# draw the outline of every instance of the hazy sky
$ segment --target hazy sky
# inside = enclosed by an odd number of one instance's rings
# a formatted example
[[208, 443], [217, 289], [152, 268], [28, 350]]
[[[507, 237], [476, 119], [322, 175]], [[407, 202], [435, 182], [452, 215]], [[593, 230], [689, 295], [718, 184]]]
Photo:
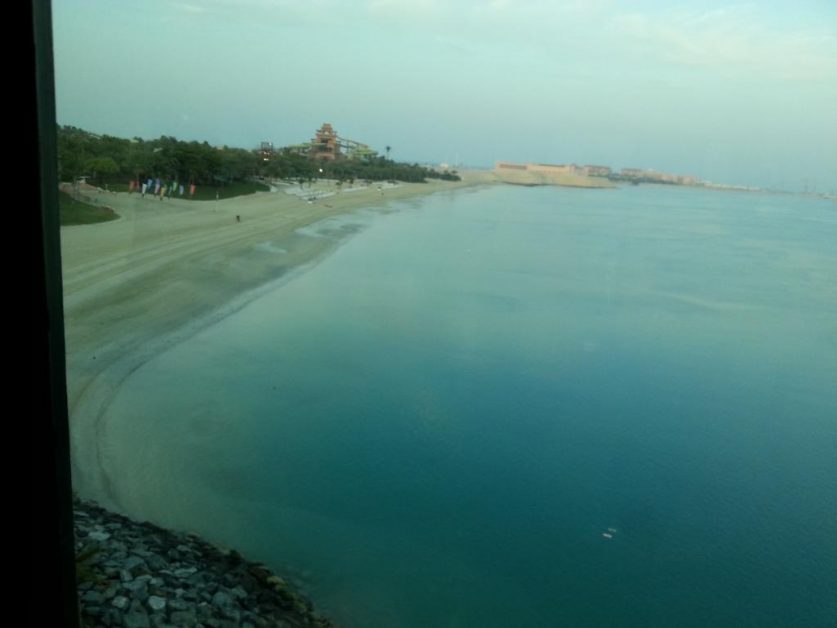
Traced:
[[196, 0], [53, 0], [58, 122], [123, 137], [154, 138], [165, 135], [249, 148], [266, 139], [280, 146], [309, 140], [323, 121], [331, 122], [340, 135], [383, 149], [390, 144], [393, 159], [489, 166], [496, 160], [593, 163], [616, 167], [641, 167], [694, 175], [712, 181], [794, 188], [807, 184], [821, 191], [837, 191], [837, 0], [761, 0], [752, 3], [589, 0]]

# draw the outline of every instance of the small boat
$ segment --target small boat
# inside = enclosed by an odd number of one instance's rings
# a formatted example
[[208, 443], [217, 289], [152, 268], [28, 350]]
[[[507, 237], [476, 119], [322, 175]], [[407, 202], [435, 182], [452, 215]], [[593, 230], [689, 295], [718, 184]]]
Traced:
[[601, 534], [604, 538], [611, 539], [613, 538], [613, 535], [611, 533], [605, 532]]

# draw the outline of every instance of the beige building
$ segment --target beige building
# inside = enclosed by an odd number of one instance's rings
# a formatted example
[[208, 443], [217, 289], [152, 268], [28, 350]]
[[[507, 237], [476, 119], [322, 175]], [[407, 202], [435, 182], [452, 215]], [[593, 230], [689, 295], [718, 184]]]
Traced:
[[607, 166], [593, 165], [586, 165], [583, 167], [586, 175], [591, 176], [596, 176], [605, 177], [610, 176], [612, 172], [611, 168]]
[[311, 141], [310, 154], [312, 158], [323, 160], [332, 161], [336, 159], [340, 156], [340, 147], [338, 137], [330, 123], [324, 123], [320, 129], [316, 132], [315, 138]]
[[556, 185], [593, 188], [612, 187], [611, 182], [601, 177], [592, 177], [587, 175], [585, 168], [574, 164], [519, 164], [508, 162], [496, 162], [494, 172], [496, 180], [506, 183], [521, 185]]

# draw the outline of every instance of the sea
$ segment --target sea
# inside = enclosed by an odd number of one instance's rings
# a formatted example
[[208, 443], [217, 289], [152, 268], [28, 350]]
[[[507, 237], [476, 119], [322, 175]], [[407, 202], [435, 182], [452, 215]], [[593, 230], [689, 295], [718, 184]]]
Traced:
[[494, 185], [439, 193], [326, 221], [303, 230], [301, 235], [334, 240], [329, 253], [291, 277], [283, 277], [222, 319], [148, 361], [125, 381], [107, 410], [107, 454], [120, 465], [113, 484], [127, 513], [204, 536], [284, 574], [339, 626], [352, 627], [778, 627], [837, 627], [837, 201], [809, 196], [662, 186], [633, 186], [604, 190]]

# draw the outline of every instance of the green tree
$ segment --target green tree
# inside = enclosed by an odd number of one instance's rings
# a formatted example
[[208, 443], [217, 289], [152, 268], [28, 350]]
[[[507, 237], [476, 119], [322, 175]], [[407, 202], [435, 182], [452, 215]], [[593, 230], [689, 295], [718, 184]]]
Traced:
[[85, 165], [95, 182], [99, 183], [104, 179], [102, 178], [119, 172], [119, 167], [115, 160], [110, 157], [97, 157], [88, 160]]

